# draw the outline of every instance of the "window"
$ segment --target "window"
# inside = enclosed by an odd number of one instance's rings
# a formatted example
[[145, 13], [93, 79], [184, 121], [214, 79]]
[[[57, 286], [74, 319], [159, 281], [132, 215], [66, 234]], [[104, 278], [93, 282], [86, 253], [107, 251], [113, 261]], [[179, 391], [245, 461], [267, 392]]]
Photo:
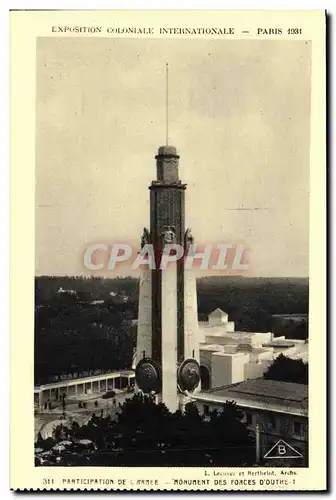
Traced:
[[271, 431], [275, 431], [277, 427], [277, 425], [276, 418], [272, 415], [270, 415], [268, 422], [268, 429]]
[[208, 405], [204, 405], [203, 410], [205, 416], [209, 416], [210, 412], [209, 407]]
[[293, 434], [299, 436], [303, 435], [302, 434], [302, 423], [298, 421], [294, 421], [293, 424]]

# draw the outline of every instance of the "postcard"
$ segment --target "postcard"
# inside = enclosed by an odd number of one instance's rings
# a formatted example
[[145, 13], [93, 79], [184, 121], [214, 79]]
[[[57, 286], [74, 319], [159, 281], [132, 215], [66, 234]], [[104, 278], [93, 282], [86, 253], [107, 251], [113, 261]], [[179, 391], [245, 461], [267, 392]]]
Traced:
[[65, 11], [11, 11], [11, 423], [10, 486], [13, 490], [194, 491], [323, 491], [327, 489], [326, 412], [326, 19], [324, 11]]

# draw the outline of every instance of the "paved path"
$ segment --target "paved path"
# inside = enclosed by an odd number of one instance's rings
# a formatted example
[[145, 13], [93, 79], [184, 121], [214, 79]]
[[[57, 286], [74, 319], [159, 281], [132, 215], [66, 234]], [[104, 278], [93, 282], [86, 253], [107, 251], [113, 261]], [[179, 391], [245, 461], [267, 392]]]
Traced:
[[[46, 410], [43, 412], [35, 415], [35, 439], [36, 441], [39, 431], [44, 439], [52, 434], [54, 427], [62, 422], [69, 424], [73, 421], [77, 421], [79, 425], [85, 424], [91, 417], [93, 412], [99, 417], [102, 409], [104, 416], [110, 415], [112, 419], [116, 418], [119, 408], [119, 404], [123, 404], [127, 398], [133, 398], [133, 393], [118, 393], [114, 398], [104, 399], [99, 395], [82, 396], [76, 400], [73, 398], [66, 400], [65, 414], [65, 418], [63, 418], [63, 411], [61, 403], [50, 411]], [[78, 408], [78, 402], [86, 401], [86, 408]], [[113, 399], [116, 399], [116, 405], [113, 404]], [[95, 401], [97, 401], [97, 406], [95, 405]]]

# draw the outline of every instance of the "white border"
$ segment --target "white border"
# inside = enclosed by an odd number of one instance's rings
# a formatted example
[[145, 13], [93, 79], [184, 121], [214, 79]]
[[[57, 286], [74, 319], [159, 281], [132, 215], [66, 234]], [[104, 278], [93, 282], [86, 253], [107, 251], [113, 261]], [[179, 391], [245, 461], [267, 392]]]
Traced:
[[[3, 242], [2, 277], [0, 284], [0, 288], [2, 331], [4, 338], [0, 352], [0, 364], [1, 370], [3, 411], [1, 413], [1, 465], [0, 484], [1, 498], [6, 498], [10, 495], [8, 481], [8, 428], [9, 424], [8, 411], [4, 408], [9, 407], [9, 382], [8, 378], [9, 370], [9, 277], [8, 273], [9, 263], [9, 188], [9, 101], [8, 97], [9, 91], [8, 75], [9, 57], [9, 34], [8, 9], [45, 9], [46, 5], [57, 10], [64, 9], [147, 9], [219, 9], [223, 8], [223, 2], [214, 0], [170, 1], [162, 0], [159, 8], [154, 1], [144, 1], [140, 7], [138, 1], [96, 1], [96, 2], [72, 0], [54, 2], [36, 1], [28, 1], [2, 1], [0, 8], [0, 59], [3, 65], [0, 79], [1, 83], [0, 94], [2, 115], [0, 150], [2, 162], [0, 189], [1, 218], [0, 227], [1, 242]], [[253, 9], [264, 9], [268, 10], [281, 9], [295, 10], [326, 9], [331, 13], [334, 2], [329, 1], [324, 3], [313, 1], [273, 1], [271, 9], [268, 1], [258, 1], [253, 3]], [[252, 9], [249, 1], [239, 2], [230, 0], [225, 3], [225, 9]], [[335, 68], [335, 52], [334, 35], [329, 45], [334, 50], [329, 64], [331, 68]], [[336, 217], [335, 203], [332, 203], [330, 218], [332, 224]], [[329, 345], [332, 349], [331, 359], [336, 359], [336, 341]], [[334, 147], [331, 155], [329, 168], [335, 164]], [[335, 115], [333, 104], [329, 110], [330, 122]], [[330, 483], [336, 470], [333, 463], [330, 469]], [[335, 85], [334, 71], [331, 76], [330, 89]], [[333, 295], [331, 303], [333, 311], [336, 307], [336, 300]], [[329, 148], [334, 138], [330, 129], [329, 134]], [[336, 237], [334, 233], [332, 240], [334, 250], [336, 247]], [[333, 380], [328, 383], [335, 388], [334, 372], [333, 370]], [[332, 328], [329, 339], [334, 335], [334, 328]], [[330, 179], [333, 188], [334, 184], [333, 175]], [[333, 271], [332, 276], [334, 282], [335, 275]], [[334, 257], [334, 253], [330, 257]]]

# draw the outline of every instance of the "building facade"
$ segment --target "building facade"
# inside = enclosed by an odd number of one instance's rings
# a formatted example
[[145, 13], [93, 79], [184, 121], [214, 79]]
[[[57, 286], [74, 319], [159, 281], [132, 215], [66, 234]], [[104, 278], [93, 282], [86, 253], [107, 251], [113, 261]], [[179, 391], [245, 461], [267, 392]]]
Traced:
[[[300, 456], [294, 457], [292, 465], [306, 466], [308, 462], [308, 389], [306, 385], [260, 379], [255, 379], [213, 389], [206, 392], [202, 391], [194, 395], [193, 400], [196, 404], [199, 411], [205, 418], [209, 418], [211, 410], [222, 411], [225, 403], [234, 401], [242, 413], [244, 421], [249, 429], [255, 434], [259, 433], [260, 456], [261, 462], [272, 447], [281, 440], [296, 450]], [[275, 464], [270, 460], [269, 465]]]
[[57, 402], [61, 401], [64, 394], [68, 402], [71, 399], [76, 400], [87, 395], [101, 395], [111, 390], [124, 390], [128, 387], [134, 385], [135, 374], [133, 370], [125, 370], [123, 371], [111, 372], [84, 377], [63, 379], [59, 381], [40, 385], [34, 387], [34, 405], [38, 407], [42, 410], [47, 402]]
[[301, 359], [308, 362], [308, 344], [303, 340], [297, 340], [287, 339], [283, 336], [276, 337], [270, 332], [263, 333], [257, 332], [245, 332], [235, 331], [234, 322], [230, 321], [227, 314], [219, 309], [217, 309], [210, 314], [207, 322], [199, 322], [199, 345], [201, 372], [201, 385], [203, 389], [208, 389], [231, 384], [261, 377], [277, 357], [282, 354], [293, 359]]

